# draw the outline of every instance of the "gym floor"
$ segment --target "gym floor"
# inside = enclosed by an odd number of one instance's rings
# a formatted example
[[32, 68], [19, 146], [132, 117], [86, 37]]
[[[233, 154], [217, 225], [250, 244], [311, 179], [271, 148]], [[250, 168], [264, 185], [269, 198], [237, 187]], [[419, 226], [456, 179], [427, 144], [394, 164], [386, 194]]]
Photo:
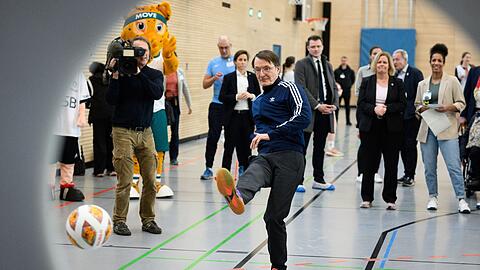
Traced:
[[[457, 213], [458, 205], [442, 157], [439, 155], [439, 210], [435, 212], [425, 210], [428, 199], [420, 153], [415, 184], [414, 188], [398, 186], [397, 211], [387, 211], [381, 196], [382, 184], [375, 183], [375, 200], [371, 209], [360, 209], [360, 183], [355, 180], [357, 172], [356, 156], [359, 143], [356, 127], [346, 127], [342, 110], [337, 134], [336, 147], [345, 153], [344, 157], [325, 157], [326, 180], [336, 183], [336, 191], [320, 191], [311, 189], [312, 178], [311, 147], [307, 156], [306, 181], [307, 193], [296, 193], [287, 222], [288, 244], [288, 269], [446, 269], [480, 269], [480, 211], [475, 211], [475, 197], [467, 199], [473, 212], [468, 215]], [[233, 214], [217, 191], [214, 180], [204, 181], [199, 178], [204, 169], [204, 154], [206, 138], [180, 144], [179, 166], [170, 166], [166, 157], [164, 177], [164, 183], [173, 189], [175, 195], [168, 199], [158, 199], [156, 204], [157, 222], [163, 230], [162, 235], [153, 235], [141, 231], [138, 200], [131, 200], [127, 223], [132, 231], [132, 236], [124, 237], [113, 234], [104, 247], [93, 251], [84, 251], [71, 245], [63, 229], [68, 214], [81, 204], [95, 204], [102, 207], [112, 214], [116, 179], [112, 177], [96, 178], [92, 176], [92, 169], [88, 169], [85, 177], [75, 177], [75, 181], [87, 197], [83, 203], [62, 202], [57, 199], [49, 203], [51, 219], [58, 229], [53, 234], [53, 252], [68, 261], [69, 269], [226, 269], [242, 268], [250, 270], [270, 268], [263, 217], [269, 190], [264, 188], [247, 206], [245, 213], [240, 216]], [[224, 145], [219, 141], [214, 169], [220, 166]], [[403, 172], [403, 166], [399, 165], [399, 177]]]

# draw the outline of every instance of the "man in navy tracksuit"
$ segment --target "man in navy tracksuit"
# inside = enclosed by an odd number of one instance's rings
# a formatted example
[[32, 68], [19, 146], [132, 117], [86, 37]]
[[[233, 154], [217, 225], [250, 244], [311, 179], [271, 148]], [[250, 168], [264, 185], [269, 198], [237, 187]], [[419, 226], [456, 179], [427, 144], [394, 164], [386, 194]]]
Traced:
[[262, 187], [271, 187], [271, 190], [264, 218], [268, 235], [268, 248], [273, 269], [286, 269], [287, 253], [286, 241], [287, 237], [284, 219], [288, 216], [297, 185], [301, 182], [305, 168], [303, 152], [304, 144], [303, 129], [309, 125], [311, 117], [311, 110], [304, 89], [294, 83], [282, 81], [279, 77], [280, 59], [271, 51], [265, 50], [258, 53], [253, 60], [253, 65], [258, 80], [264, 91], [253, 102], [253, 114], [256, 130], [250, 146], [253, 149], [258, 147], [259, 156], [251, 160], [248, 167], [235, 186], [235, 180], [227, 169], [219, 169], [216, 174], [216, 178], [218, 190], [227, 200], [232, 211], [237, 214], [242, 214], [244, 210], [244, 204], [248, 203]]

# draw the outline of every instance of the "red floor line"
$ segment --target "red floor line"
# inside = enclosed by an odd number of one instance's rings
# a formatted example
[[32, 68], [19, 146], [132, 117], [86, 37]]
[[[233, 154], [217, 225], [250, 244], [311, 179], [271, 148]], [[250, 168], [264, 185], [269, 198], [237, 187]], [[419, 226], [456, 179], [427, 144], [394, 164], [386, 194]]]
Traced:
[[[116, 185], [115, 185], [111, 187], [94, 193], [87, 196], [86, 196], [85, 200], [87, 200], [99, 195], [110, 191], [115, 189], [116, 187]], [[70, 202], [65, 202], [61, 204], [56, 206], [56, 208], [61, 208], [69, 205], [75, 202]]]
[[468, 257], [480, 257], [480, 254], [463, 254], [463, 256]]
[[411, 256], [399, 256], [395, 259], [398, 260], [410, 260], [414, 258]]
[[449, 258], [446, 256], [431, 256], [428, 258], [433, 259], [438, 259]]
[[[113, 185], [113, 186], [94, 193], [86, 196], [85, 200], [93, 198], [97, 196], [115, 189], [116, 185], [117, 184]], [[187, 161], [175, 166], [175, 168], [178, 168], [187, 165], [189, 165], [195, 162], [199, 159], [201, 159], [201, 157], [198, 157]], [[56, 206], [54, 207], [56, 208], [62, 208], [71, 204], [75, 202], [64, 202]], [[169, 166], [168, 168], [164, 168], [164, 172], [166, 172], [170, 170]]]

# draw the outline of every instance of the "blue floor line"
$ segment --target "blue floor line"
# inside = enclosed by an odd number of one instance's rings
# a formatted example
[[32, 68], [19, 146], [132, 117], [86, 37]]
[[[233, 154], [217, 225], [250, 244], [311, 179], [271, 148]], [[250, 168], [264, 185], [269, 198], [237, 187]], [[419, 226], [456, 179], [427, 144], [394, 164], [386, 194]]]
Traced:
[[380, 265], [380, 269], [384, 269], [385, 265], [387, 261], [392, 247], [396, 237], [398, 230], [394, 230], [389, 242], [389, 243], [386, 249], [382, 260]]

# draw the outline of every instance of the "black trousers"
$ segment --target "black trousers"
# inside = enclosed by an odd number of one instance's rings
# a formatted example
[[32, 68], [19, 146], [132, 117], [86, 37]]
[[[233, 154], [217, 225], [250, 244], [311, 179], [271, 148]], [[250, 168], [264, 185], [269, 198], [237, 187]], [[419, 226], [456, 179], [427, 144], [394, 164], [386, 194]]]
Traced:
[[417, 141], [416, 139], [420, 125], [420, 121], [415, 117], [411, 119], [404, 119], [404, 132], [403, 141], [401, 149], [401, 158], [404, 165], [404, 175], [413, 178], [416, 170], [418, 153], [417, 152]]
[[390, 132], [387, 130], [386, 119], [375, 119], [372, 122], [372, 126], [370, 132], [360, 132], [362, 143], [365, 147], [365, 170], [363, 173], [363, 177], [361, 191], [362, 201], [374, 201], [374, 177], [380, 162], [381, 156], [383, 154], [385, 170], [384, 183], [382, 195], [383, 200], [388, 203], [395, 203], [396, 199], [397, 179], [399, 152], [402, 142], [402, 132]]
[[[359, 176], [364, 173], [365, 169], [366, 171], [367, 161], [367, 153], [368, 149], [366, 149], [365, 143], [361, 142], [363, 141], [361, 140], [358, 151], [357, 152], [357, 160], [358, 176]], [[378, 164], [377, 165], [375, 172], [376, 173], [378, 172], [381, 158], [374, 164]]]
[[286, 226], [284, 220], [288, 215], [291, 207], [291, 203], [297, 186], [301, 181], [304, 171], [304, 157], [303, 153], [291, 151], [281, 151], [267, 154], [261, 154], [257, 157], [253, 159], [245, 172], [239, 179], [237, 187], [245, 203], [251, 201], [257, 192], [263, 187], [271, 187], [264, 219], [268, 236], [268, 248], [272, 267], [281, 270], [286, 269], [287, 253], [287, 239]]
[[58, 162], [66, 164], [74, 164], [75, 162], [75, 157], [77, 153], [79, 148], [78, 141], [78, 137], [62, 136], [58, 135], [54, 135], [54, 140], [58, 147], [56, 154], [52, 159], [50, 163], [54, 163]]
[[[321, 183], [325, 183], [324, 176], [324, 171], [323, 169], [325, 152], [324, 149], [326, 144], [326, 140], [327, 136], [330, 131], [330, 116], [322, 114], [317, 110], [315, 113], [315, 118], [313, 134], [313, 152], [312, 161], [314, 181]], [[309, 144], [311, 133], [307, 132], [304, 132], [304, 136], [305, 144], [304, 152], [305, 154]]]
[[[346, 117], [346, 123], [351, 123], [350, 118], [350, 92], [348, 95], [344, 95], [342, 94], [339, 98], [339, 104], [340, 104], [342, 99], [344, 100], [344, 104]], [[336, 111], [336, 116], [338, 122], [339, 117], [339, 113], [340, 109], [339, 107]]]
[[228, 124], [224, 126], [225, 131], [225, 135], [224, 152], [222, 162], [222, 167], [231, 170], [232, 157], [234, 149], [236, 149], [238, 161], [240, 166], [247, 167], [248, 162], [248, 158], [251, 154], [250, 143], [250, 136], [253, 132], [254, 128], [250, 123], [250, 110], [246, 110], [240, 112], [234, 111]]
[[208, 121], [209, 130], [208, 131], [205, 156], [206, 162], [206, 167], [212, 168], [217, 147], [218, 142], [221, 134], [223, 123], [223, 105], [221, 104], [211, 102], [209, 106]]
[[94, 165], [94, 169], [93, 174], [99, 174], [104, 173], [105, 169], [108, 171], [115, 171], [112, 162], [113, 152], [112, 129], [112, 123], [110, 119], [101, 119], [99, 120], [95, 120], [92, 122], [93, 128], [93, 143]]
[[469, 157], [470, 165], [469, 174], [472, 178], [479, 179], [480, 179], [480, 147], [471, 147], [469, 151]]
[[178, 97], [176, 97], [169, 101], [172, 106], [174, 119], [173, 118], [170, 126], [171, 134], [169, 145], [169, 151], [170, 161], [172, 161], [177, 160], [179, 151], [179, 130], [180, 110], [180, 106]]

